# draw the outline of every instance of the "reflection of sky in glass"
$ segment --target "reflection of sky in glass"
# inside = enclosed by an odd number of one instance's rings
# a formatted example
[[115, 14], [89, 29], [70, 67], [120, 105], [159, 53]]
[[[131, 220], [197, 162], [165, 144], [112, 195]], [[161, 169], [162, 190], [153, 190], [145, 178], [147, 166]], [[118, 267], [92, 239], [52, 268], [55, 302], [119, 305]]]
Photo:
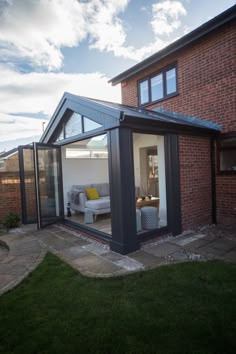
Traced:
[[167, 95], [172, 93], [176, 92], [176, 69], [174, 68], [166, 72], [166, 85]]
[[89, 131], [102, 127], [102, 125], [92, 120], [87, 118], [88, 117], [84, 117], [84, 130], [85, 132]]
[[151, 79], [151, 97], [152, 101], [154, 101], [163, 98], [163, 74], [159, 74]]
[[148, 92], [148, 82], [147, 80], [140, 83], [140, 102], [141, 104], [145, 103], [149, 101]]
[[82, 128], [81, 115], [77, 113], [74, 112], [71, 117], [67, 123], [65, 127], [65, 136], [66, 138], [82, 133]]
[[107, 146], [107, 134], [102, 134], [104, 135], [101, 135], [91, 138], [87, 144], [88, 146], [99, 147], [103, 147]]

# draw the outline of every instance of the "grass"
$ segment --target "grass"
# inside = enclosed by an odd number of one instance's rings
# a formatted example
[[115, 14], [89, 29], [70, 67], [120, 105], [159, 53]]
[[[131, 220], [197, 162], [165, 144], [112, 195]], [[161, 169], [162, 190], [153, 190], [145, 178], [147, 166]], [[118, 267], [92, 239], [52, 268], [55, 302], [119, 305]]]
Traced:
[[167, 266], [118, 278], [106, 279], [98, 279], [86, 278], [53, 255], [48, 254], [41, 265], [16, 289], [0, 297], [0, 353], [44, 354], [74, 354], [96, 353], [165, 354], [188, 354], [192, 353], [207, 354], [213, 353], [226, 354], [236, 352], [236, 265], [218, 261], [203, 263], [189, 263]]

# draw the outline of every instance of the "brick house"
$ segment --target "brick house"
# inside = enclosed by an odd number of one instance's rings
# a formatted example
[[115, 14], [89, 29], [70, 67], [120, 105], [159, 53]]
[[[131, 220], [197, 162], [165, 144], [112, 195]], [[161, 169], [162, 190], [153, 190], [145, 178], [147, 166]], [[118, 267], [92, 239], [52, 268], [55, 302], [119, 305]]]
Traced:
[[15, 148], [10, 150], [9, 151], [0, 153], [0, 172], [8, 172], [10, 171], [15, 172], [19, 170], [18, 151], [18, 150], [19, 149]]
[[[122, 104], [92, 99], [65, 93], [42, 136], [39, 143], [20, 147], [19, 152], [22, 200], [22, 218], [24, 223], [37, 221], [39, 228], [58, 221], [109, 243], [112, 250], [124, 254], [138, 250], [141, 242], [168, 233], [176, 235], [187, 229], [216, 222], [235, 222], [236, 212], [236, 134], [235, 99], [235, 61], [236, 35], [235, 26], [236, 10], [234, 6], [167, 47], [110, 80], [114, 86], [121, 82], [122, 94]], [[30, 180], [26, 174], [33, 171], [34, 177]]]
[[0, 207], [0, 225], [4, 221], [5, 217], [11, 212], [18, 213], [16, 214], [21, 215], [21, 193], [20, 188], [19, 169], [18, 150], [19, 149], [15, 148], [5, 152], [0, 153], [0, 202], [1, 200]]
[[[115, 77], [111, 81], [113, 85], [121, 83], [122, 95], [122, 104], [154, 110], [161, 106], [170, 111], [199, 117], [221, 124], [221, 134], [218, 140], [212, 142], [206, 138], [179, 134], [179, 149], [181, 192], [181, 204], [182, 226], [184, 230], [197, 225], [209, 224], [216, 221], [220, 223], [236, 223], [236, 60], [236, 5], [229, 9], [178, 40], [167, 47]], [[214, 159], [214, 172], [211, 171], [211, 159]]]

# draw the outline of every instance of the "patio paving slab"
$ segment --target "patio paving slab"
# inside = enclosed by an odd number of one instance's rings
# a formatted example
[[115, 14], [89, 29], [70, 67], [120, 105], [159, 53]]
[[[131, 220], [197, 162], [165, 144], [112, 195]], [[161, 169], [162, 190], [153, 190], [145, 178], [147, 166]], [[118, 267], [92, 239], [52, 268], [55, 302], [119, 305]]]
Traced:
[[155, 247], [146, 248], [145, 251], [159, 257], [165, 257], [170, 254], [180, 249], [180, 246], [167, 242], [153, 246]]
[[234, 262], [236, 262], [236, 249], [232, 249], [234, 250], [228, 252], [224, 254], [222, 258], [227, 261]]
[[124, 259], [125, 256], [114, 252], [113, 251], [109, 251], [103, 254], [103, 258], [104, 258], [111, 261], [117, 261], [123, 259]]
[[23, 263], [18, 264], [6, 263], [5, 264], [1, 264], [0, 270], [0, 274], [3, 275], [20, 275], [26, 271], [28, 266], [28, 265]]
[[132, 259], [128, 257], [126, 257], [122, 259], [114, 262], [114, 264], [115, 264], [120, 267], [128, 271], [136, 271], [141, 270], [145, 268], [144, 265], [140, 262]]
[[13, 282], [16, 278], [17, 277], [13, 274], [0, 274], [0, 290], [2, 289], [9, 284]]
[[88, 244], [89, 243], [85, 240], [80, 239], [79, 236], [76, 236], [67, 232], [63, 231], [59, 230], [61, 231], [57, 231], [56, 230], [55, 235], [60, 237], [66, 240], [71, 242], [75, 242], [79, 241], [84, 244]]
[[205, 256], [207, 258], [217, 258], [224, 255], [226, 253], [225, 250], [222, 250], [211, 247], [208, 245], [204, 246], [203, 246], [197, 249], [197, 252], [201, 255]]
[[88, 251], [89, 251], [97, 255], [101, 255], [107, 253], [109, 251], [109, 247], [105, 245], [103, 246], [100, 244], [96, 243], [92, 243], [87, 245], [85, 245], [81, 247]]
[[228, 251], [232, 250], [235, 246], [236, 248], [235, 242], [231, 240], [227, 240], [220, 239], [212, 241], [209, 245], [211, 248], [222, 250]]
[[23, 255], [17, 256], [9, 255], [0, 263], [13, 263], [11, 264], [22, 263], [31, 264], [35, 262], [37, 260], [38, 256], [39, 255], [35, 254], [33, 255]]
[[203, 246], [205, 246], [211, 243], [213, 241], [211, 240], [212, 241], [207, 240], [204, 238], [200, 239], [195, 239], [189, 243], [182, 246], [186, 249], [188, 249], [192, 250], [197, 249]]
[[117, 265], [102, 258], [93, 254], [87, 254], [75, 260], [74, 261], [73, 263], [78, 266], [78, 269], [83, 273], [88, 275], [109, 276], [112, 272], [115, 276], [115, 273], [119, 273], [123, 269]]
[[88, 254], [88, 251], [79, 246], [73, 246], [68, 248], [67, 248], [60, 251], [61, 254], [67, 258], [71, 259], [69, 260], [74, 260], [79, 258], [80, 256]]
[[201, 233], [192, 234], [193, 232], [186, 233], [176, 238], [170, 235], [161, 238], [142, 246], [142, 249], [131, 254], [127, 255], [121, 255], [111, 251], [107, 244], [102, 244], [81, 234], [76, 235], [75, 232], [61, 226], [51, 226], [46, 229], [34, 232], [30, 229], [27, 231], [16, 230], [15, 233], [0, 236], [1, 246], [4, 246], [4, 241], [7, 245], [8, 249], [0, 251], [0, 294], [10, 289], [16, 285], [40, 263], [48, 249], [86, 276], [103, 277], [108, 277], [126, 274], [134, 271], [138, 271], [173, 262], [184, 262], [194, 260], [200, 261], [214, 259], [220, 259], [232, 262], [236, 262], [236, 238], [229, 239], [221, 237], [205, 236]]
[[147, 252], [141, 250], [133, 253], [129, 254], [129, 258], [133, 259], [141, 263], [146, 267], [154, 267], [161, 264], [165, 262], [165, 259], [151, 254]]

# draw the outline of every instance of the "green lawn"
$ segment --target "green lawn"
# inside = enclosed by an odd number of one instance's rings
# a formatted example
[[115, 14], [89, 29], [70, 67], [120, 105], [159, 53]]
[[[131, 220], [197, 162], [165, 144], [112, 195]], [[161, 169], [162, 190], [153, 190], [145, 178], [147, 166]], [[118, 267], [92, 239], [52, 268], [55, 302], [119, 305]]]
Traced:
[[0, 353], [45, 354], [100, 353], [149, 354], [153, 353], [162, 354], [183, 354], [236, 353], [236, 265], [216, 261], [204, 263], [188, 263], [161, 267], [154, 270], [133, 274], [128, 276], [110, 279], [94, 279], [84, 277], [54, 256], [48, 253], [42, 264], [16, 289], [0, 297]]

